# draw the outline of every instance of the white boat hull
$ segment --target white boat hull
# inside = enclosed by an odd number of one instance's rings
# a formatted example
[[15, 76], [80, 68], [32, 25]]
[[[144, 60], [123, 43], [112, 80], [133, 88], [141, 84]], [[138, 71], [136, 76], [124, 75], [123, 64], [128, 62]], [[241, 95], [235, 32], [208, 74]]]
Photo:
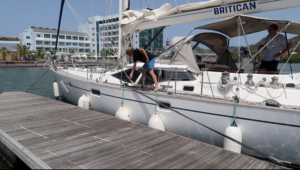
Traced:
[[[242, 132], [243, 143], [256, 149], [268, 155], [278, 159], [291, 162], [300, 165], [300, 112], [296, 110], [281, 109], [277, 108], [262, 106], [257, 106], [242, 104], [238, 104], [236, 122]], [[79, 98], [84, 94], [89, 98], [91, 106], [94, 110], [114, 116], [121, 103], [122, 89], [120, 86], [103, 83], [98, 83], [74, 76], [68, 76], [62, 72], [55, 72], [56, 79], [59, 84], [62, 95], [76, 105]], [[158, 100], [162, 102], [166, 102], [170, 103], [172, 108], [191, 118], [224, 134], [225, 130], [233, 121], [233, 115], [234, 103], [224, 102], [202, 99], [200, 97], [163, 95], [159, 95]], [[166, 131], [197, 140], [217, 146], [223, 147], [223, 137], [183, 117], [172, 111], [158, 108], [157, 111], [160, 115], [165, 125]], [[155, 103], [141, 95], [129, 89], [125, 89], [124, 98], [124, 105], [130, 113], [132, 122], [147, 125], [149, 120], [155, 109]], [[247, 155], [258, 156], [254, 153], [246, 149], [242, 149], [242, 153]], [[91, 89], [100, 90], [101, 94], [100, 96], [92, 94]], [[155, 93], [145, 93], [155, 100]]]

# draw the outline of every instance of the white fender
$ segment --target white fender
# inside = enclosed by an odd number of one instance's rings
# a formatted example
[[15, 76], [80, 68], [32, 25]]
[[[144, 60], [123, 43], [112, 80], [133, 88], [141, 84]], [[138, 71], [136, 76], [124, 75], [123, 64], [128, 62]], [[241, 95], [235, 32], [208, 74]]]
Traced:
[[148, 125], [149, 127], [163, 131], [165, 131], [165, 127], [163, 122], [161, 118], [157, 113], [153, 113], [150, 119], [149, 120]]
[[59, 97], [59, 90], [58, 83], [56, 82], [53, 83], [54, 96], [57, 98]]
[[79, 98], [78, 103], [78, 107], [89, 110], [89, 100], [84, 94]]
[[124, 106], [120, 106], [118, 110], [117, 109], [115, 117], [126, 121], [130, 121], [130, 115], [128, 111]]
[[[242, 133], [240, 129], [236, 124], [234, 121], [230, 126], [226, 128], [225, 132], [225, 136], [226, 135], [240, 142], [242, 142]], [[224, 137], [224, 141], [223, 146], [224, 149], [232, 151], [237, 153], [241, 153], [241, 145], [238, 144], [232, 141], [231, 140]]]

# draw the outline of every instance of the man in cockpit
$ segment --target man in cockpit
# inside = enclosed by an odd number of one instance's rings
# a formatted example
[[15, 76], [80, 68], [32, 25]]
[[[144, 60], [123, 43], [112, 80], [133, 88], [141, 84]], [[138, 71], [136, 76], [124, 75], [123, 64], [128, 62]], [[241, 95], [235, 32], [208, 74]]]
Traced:
[[132, 56], [133, 58], [134, 64], [130, 75], [130, 79], [134, 78], [133, 77], [134, 69], [135, 71], [137, 61], [140, 61], [144, 63], [142, 73], [142, 88], [145, 84], [146, 76], [146, 73], [149, 69], [149, 72], [152, 77], [155, 87], [152, 91], [152, 92], [156, 92], [158, 89], [158, 85], [157, 78], [154, 72], [155, 58], [155, 56], [149, 52], [144, 49], [134, 49], [130, 47], [128, 49], [127, 47], [126, 53], [128, 56]]
[[[287, 46], [286, 38], [285, 36], [280, 34], [268, 45], [265, 48], [265, 55], [261, 62], [261, 64], [259, 70], [260, 73], [264, 73], [266, 71], [276, 71], [277, 73], [277, 67], [281, 56], [283, 55], [294, 46], [289, 42], [288, 43], [288, 47], [285, 46]], [[268, 43], [273, 37], [277, 35], [278, 27], [276, 24], [273, 24], [269, 26], [268, 30], [269, 34], [266, 38], [265, 44], [266, 43]], [[265, 45], [261, 45], [257, 48], [260, 49]], [[284, 47], [286, 47], [283, 51], [282, 48]]]

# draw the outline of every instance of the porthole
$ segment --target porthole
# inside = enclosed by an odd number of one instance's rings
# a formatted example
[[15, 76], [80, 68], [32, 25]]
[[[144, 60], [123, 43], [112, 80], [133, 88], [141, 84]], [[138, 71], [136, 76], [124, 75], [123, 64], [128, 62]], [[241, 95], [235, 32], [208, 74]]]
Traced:
[[99, 90], [93, 89], [92, 90], [92, 94], [95, 95], [100, 96], [100, 94], [101, 94]]
[[183, 89], [185, 91], [192, 91], [190, 92], [194, 91], [194, 86], [184, 86]]
[[171, 108], [171, 104], [167, 102], [165, 102], [159, 101], [159, 106], [158, 104], [159, 108], [164, 109], [170, 109]]

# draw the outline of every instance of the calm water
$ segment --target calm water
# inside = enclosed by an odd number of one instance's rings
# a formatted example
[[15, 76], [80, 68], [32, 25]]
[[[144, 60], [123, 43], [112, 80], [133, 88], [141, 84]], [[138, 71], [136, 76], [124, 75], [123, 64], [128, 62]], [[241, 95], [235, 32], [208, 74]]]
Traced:
[[[46, 68], [38, 67], [21, 67], [17, 68], [0, 68], [0, 92], [20, 91], [24, 91], [32, 85], [40, 76], [44, 74], [44, 72], [48, 70]], [[52, 99], [55, 99], [53, 93], [53, 86], [52, 86], [54, 79], [55, 79], [54, 74], [52, 71], [48, 71], [37, 83], [28, 90], [29, 93], [33, 93], [34, 94]], [[293, 71], [296, 72], [300, 72], [300, 64], [293, 64]], [[0, 159], [0, 169], [4, 169], [8, 168]], [[285, 71], [283, 72], [290, 73], [290, 67], [288, 64], [284, 70]], [[284, 64], [279, 64], [278, 68], [281, 70]], [[64, 99], [62, 99], [63, 102], [68, 102]]]

